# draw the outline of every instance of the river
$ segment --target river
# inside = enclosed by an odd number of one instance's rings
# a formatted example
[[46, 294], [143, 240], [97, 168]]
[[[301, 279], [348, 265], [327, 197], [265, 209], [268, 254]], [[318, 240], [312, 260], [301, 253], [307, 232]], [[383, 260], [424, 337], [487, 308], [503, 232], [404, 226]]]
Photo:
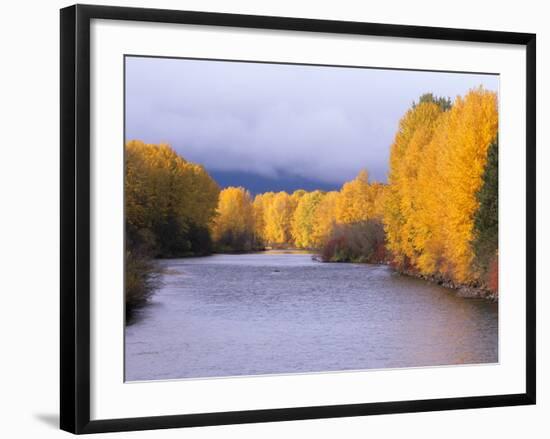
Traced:
[[481, 300], [460, 298], [451, 290], [417, 279], [399, 275], [386, 266], [357, 264], [318, 263], [305, 253], [274, 251], [241, 255], [224, 255], [159, 261], [164, 271], [162, 286], [148, 303], [125, 328], [125, 377], [126, 381], [291, 373], [489, 363], [498, 362], [498, 305]]

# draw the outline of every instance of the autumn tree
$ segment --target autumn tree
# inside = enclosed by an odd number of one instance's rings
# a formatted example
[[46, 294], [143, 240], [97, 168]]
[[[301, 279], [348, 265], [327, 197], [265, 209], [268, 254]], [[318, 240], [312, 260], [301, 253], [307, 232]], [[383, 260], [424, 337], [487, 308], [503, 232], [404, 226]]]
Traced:
[[415, 217], [417, 213], [418, 204], [421, 200], [417, 191], [419, 165], [423, 159], [424, 148], [430, 141], [434, 133], [437, 122], [443, 111], [440, 106], [432, 102], [422, 102], [410, 109], [400, 121], [398, 131], [390, 151], [390, 165], [388, 179], [388, 188], [385, 199], [384, 223], [389, 247], [397, 264], [403, 266], [415, 264], [419, 251], [415, 246], [415, 238], [418, 231]]
[[371, 207], [371, 218], [377, 219], [382, 221], [384, 215], [385, 207], [386, 194], [387, 190], [387, 185], [382, 183], [376, 182], [370, 183], [370, 195], [369, 200]]
[[125, 178], [124, 183], [125, 199], [126, 273], [126, 298], [129, 309], [147, 298], [155, 284], [155, 268], [150, 258], [181, 256], [192, 254], [204, 254], [211, 251], [210, 229], [218, 201], [219, 187], [202, 166], [188, 162], [176, 153], [170, 146], [165, 144], [156, 145], [134, 140], [125, 144]]
[[417, 199], [422, 201], [417, 205], [414, 215], [416, 223], [414, 241], [415, 252], [416, 257], [414, 261], [416, 268], [423, 274], [430, 275], [435, 273], [450, 276], [451, 268], [445, 258], [445, 249], [447, 241], [447, 212], [446, 205], [448, 201], [447, 197], [446, 176], [446, 160], [445, 147], [447, 143], [449, 114], [445, 113], [440, 116], [431, 141], [425, 146], [423, 155], [422, 166], [419, 165], [417, 183]]
[[478, 193], [483, 183], [489, 146], [496, 139], [498, 127], [498, 113], [496, 93], [477, 88], [472, 90], [463, 98], [457, 97], [451, 108], [447, 110], [434, 98], [425, 99], [409, 110], [400, 122], [399, 129], [392, 147], [390, 157], [389, 184], [386, 195], [384, 220], [389, 248], [397, 265], [414, 269], [426, 274], [439, 274], [460, 283], [476, 280], [474, 265], [475, 254], [472, 244], [474, 237], [474, 219], [480, 205]]
[[292, 246], [293, 244], [291, 229], [292, 219], [296, 203], [288, 193], [284, 192], [278, 192], [271, 197], [265, 208], [265, 226], [264, 233], [266, 242], [272, 246]]
[[316, 248], [319, 244], [314, 233], [315, 219], [318, 214], [317, 210], [321, 203], [324, 195], [321, 191], [315, 191], [311, 192], [307, 192], [301, 195], [293, 214], [291, 225], [291, 234], [297, 248]]
[[297, 189], [299, 190], [295, 190], [291, 195], [291, 198], [293, 202], [295, 207], [296, 207], [301, 198], [308, 192], [302, 189]]
[[327, 240], [333, 229], [336, 223], [336, 218], [337, 202], [339, 195], [339, 193], [335, 191], [331, 191], [324, 194], [315, 210], [315, 214], [312, 220], [312, 235], [311, 240], [314, 244], [315, 247], [321, 247], [323, 243]]
[[163, 144], [159, 145], [146, 144], [138, 140], [128, 142], [125, 149], [125, 210], [127, 239], [136, 246], [147, 244], [157, 256], [177, 256], [190, 252], [201, 253], [209, 251], [209, 229], [216, 210], [219, 188], [215, 181], [209, 176], [202, 166], [188, 162], [180, 156], [168, 145]]
[[340, 223], [352, 223], [364, 221], [377, 217], [381, 217], [383, 213], [383, 209], [382, 198], [384, 190], [384, 185], [377, 183], [369, 183], [369, 178], [367, 170], [361, 170], [355, 179], [349, 182], [344, 183], [340, 191], [336, 204], [335, 220]]
[[474, 217], [479, 206], [477, 194], [483, 183], [483, 174], [485, 169], [489, 146], [496, 140], [498, 127], [498, 109], [496, 93], [477, 88], [471, 91], [463, 98], [457, 98], [449, 114], [450, 118], [448, 128], [445, 175], [446, 185], [447, 236], [446, 257], [451, 263], [454, 278], [461, 283], [473, 278], [472, 265], [475, 256], [471, 244], [474, 237]]
[[253, 250], [256, 246], [254, 228], [254, 210], [250, 193], [245, 189], [241, 187], [229, 187], [224, 189], [220, 192], [217, 213], [213, 228], [213, 233], [214, 239], [219, 249], [223, 251], [248, 251]]
[[267, 243], [266, 232], [266, 224], [267, 208], [270, 204], [274, 196], [274, 192], [269, 192], [265, 193], [256, 195], [253, 201], [254, 230], [255, 238], [257, 242], [264, 245]]

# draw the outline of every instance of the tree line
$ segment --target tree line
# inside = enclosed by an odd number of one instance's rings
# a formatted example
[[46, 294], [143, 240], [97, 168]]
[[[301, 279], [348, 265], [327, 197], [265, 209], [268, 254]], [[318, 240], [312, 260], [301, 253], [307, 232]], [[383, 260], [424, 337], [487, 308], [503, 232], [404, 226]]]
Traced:
[[450, 280], [457, 283], [480, 283], [496, 290], [498, 246], [498, 106], [496, 93], [479, 88], [470, 91], [465, 97], [457, 97], [451, 107], [430, 95], [426, 95], [402, 117], [394, 142], [391, 147], [387, 195], [385, 200], [384, 221], [388, 251], [392, 254], [392, 261], [399, 269]]
[[376, 221], [381, 224], [383, 213], [383, 197], [385, 185], [374, 182], [370, 184], [367, 171], [363, 169], [355, 179], [344, 184], [340, 191], [310, 191], [298, 190], [290, 194], [286, 192], [270, 192], [259, 194], [254, 197], [243, 187], [229, 187], [220, 192], [217, 215], [214, 220], [212, 229], [214, 240], [221, 251], [249, 251], [266, 247], [277, 248], [321, 249], [335, 231], [335, 225], [354, 224]]
[[159, 274], [152, 259], [162, 257], [176, 257], [205, 254], [209, 254], [213, 248], [210, 228], [216, 213], [220, 188], [202, 166], [187, 161], [177, 154], [170, 146], [165, 144], [154, 145], [135, 140], [126, 143], [125, 148], [125, 262], [125, 291], [127, 311], [146, 301], [158, 283]]
[[150, 145], [136, 140], [126, 143], [125, 192], [126, 244], [126, 301], [129, 309], [144, 301], [155, 287], [158, 275], [151, 260], [157, 257], [176, 257], [209, 254], [213, 252], [247, 252], [269, 248], [298, 248], [315, 250], [323, 261], [362, 262], [388, 262], [401, 271], [446, 279], [458, 283], [475, 283], [496, 290], [498, 275], [498, 113], [496, 93], [479, 88], [453, 101], [427, 94], [414, 103], [401, 120], [391, 150], [387, 184], [369, 181], [368, 170], [362, 170], [353, 181], [345, 182], [339, 191], [320, 191], [268, 192], [253, 196], [243, 187], [229, 187], [222, 190], [202, 166], [186, 161], [167, 145]]

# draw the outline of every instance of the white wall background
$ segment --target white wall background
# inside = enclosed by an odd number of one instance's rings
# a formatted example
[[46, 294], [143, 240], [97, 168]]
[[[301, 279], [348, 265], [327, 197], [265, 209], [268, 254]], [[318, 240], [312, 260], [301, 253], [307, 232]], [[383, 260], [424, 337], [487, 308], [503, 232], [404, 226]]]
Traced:
[[[0, 435], [4, 437], [60, 437], [67, 434], [57, 430], [58, 414], [58, 367], [59, 199], [58, 104], [59, 26], [58, 9], [71, 3], [57, 0], [48, 2], [32, 1], [4, 3], [0, 16], [0, 146], [0, 381]], [[549, 153], [541, 148], [548, 139], [548, 132], [543, 123], [550, 115], [542, 104], [550, 101], [550, 88], [544, 79], [549, 77], [550, 30], [545, 2], [530, 0], [519, 2], [464, 0], [459, 2], [390, 0], [374, 2], [342, 0], [335, 2], [276, 0], [257, 1], [249, 0], [220, 0], [94, 1], [90, 3], [287, 16], [529, 32], [537, 32], [538, 56], [538, 270], [542, 275], [550, 261], [550, 255], [542, 249], [550, 247], [550, 234], [541, 225], [550, 220], [548, 197], [550, 190], [550, 176], [542, 171], [550, 165]], [[550, 310], [544, 295], [549, 286], [549, 279], [538, 276], [538, 345], [539, 351], [538, 406], [322, 420], [116, 434], [108, 437], [174, 437], [205, 438], [354, 437], [491, 438], [523, 437], [544, 438], [550, 434], [550, 381], [545, 373], [549, 366], [549, 346], [550, 326], [544, 318]]]

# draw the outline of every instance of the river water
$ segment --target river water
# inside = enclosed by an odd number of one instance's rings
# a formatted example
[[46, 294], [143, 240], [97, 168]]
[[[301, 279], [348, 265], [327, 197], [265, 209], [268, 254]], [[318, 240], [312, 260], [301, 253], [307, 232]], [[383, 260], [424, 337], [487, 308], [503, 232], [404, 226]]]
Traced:
[[487, 363], [498, 362], [498, 305], [481, 300], [458, 298], [451, 290], [416, 279], [396, 274], [388, 267], [375, 265], [323, 263], [313, 261], [310, 254], [274, 252], [240, 255], [218, 255], [196, 258], [164, 260], [160, 262], [164, 270], [163, 284], [150, 301], [125, 328], [125, 377], [127, 381], [368, 369]]

